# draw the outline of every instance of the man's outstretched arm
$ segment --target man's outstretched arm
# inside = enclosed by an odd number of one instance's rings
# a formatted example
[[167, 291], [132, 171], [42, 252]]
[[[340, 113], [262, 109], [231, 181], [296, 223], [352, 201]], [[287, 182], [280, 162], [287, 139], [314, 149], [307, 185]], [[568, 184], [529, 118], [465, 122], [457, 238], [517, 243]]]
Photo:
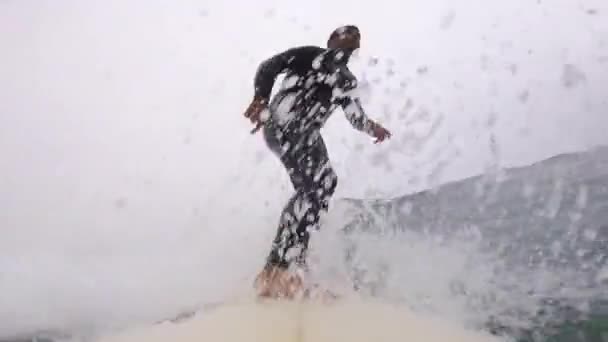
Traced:
[[391, 137], [391, 133], [385, 128], [368, 117], [364, 110], [359, 98], [353, 96], [347, 95], [340, 98], [338, 102], [341, 106], [346, 117], [352, 126], [357, 130], [365, 133], [372, 137], [376, 138], [376, 143], [380, 142]]
[[358, 84], [357, 79], [345, 65], [339, 65], [335, 70], [334, 74], [336, 83], [335, 82], [334, 95], [337, 99], [337, 102], [342, 108], [347, 119], [354, 128], [371, 136], [376, 138], [376, 143], [391, 137], [391, 133], [386, 129], [368, 117], [364, 110], [360, 100], [356, 95]]
[[347, 96], [339, 100], [339, 102], [347, 119], [354, 129], [363, 132], [371, 136], [374, 136], [374, 127], [375, 123], [368, 117], [364, 110], [359, 98], [355, 97]]

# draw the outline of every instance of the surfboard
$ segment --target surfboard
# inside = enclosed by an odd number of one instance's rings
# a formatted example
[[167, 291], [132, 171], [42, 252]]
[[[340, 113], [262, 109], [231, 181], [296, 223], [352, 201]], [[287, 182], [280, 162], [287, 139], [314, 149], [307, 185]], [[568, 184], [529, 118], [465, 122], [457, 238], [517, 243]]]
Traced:
[[256, 341], [271, 342], [374, 342], [386, 341], [465, 342], [495, 342], [500, 341], [498, 337], [483, 332], [468, 330], [456, 324], [436, 318], [414, 313], [400, 306], [377, 301], [352, 299], [342, 299], [331, 303], [316, 301], [282, 301], [272, 300], [226, 303], [208, 311], [178, 322], [169, 321], [159, 324], [135, 328], [99, 338], [97, 342], [158, 342], [162, 341], [187, 342], [250, 342]]

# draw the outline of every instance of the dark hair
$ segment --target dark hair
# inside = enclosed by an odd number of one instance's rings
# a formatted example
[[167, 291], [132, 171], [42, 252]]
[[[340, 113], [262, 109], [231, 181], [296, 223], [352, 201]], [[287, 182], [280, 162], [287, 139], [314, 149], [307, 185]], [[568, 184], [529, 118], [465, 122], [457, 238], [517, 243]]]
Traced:
[[360, 32], [357, 26], [353, 25], [347, 25], [336, 28], [333, 32], [332, 32], [327, 42], [328, 47], [332, 41], [347, 35], [352, 35], [356, 36], [360, 38]]

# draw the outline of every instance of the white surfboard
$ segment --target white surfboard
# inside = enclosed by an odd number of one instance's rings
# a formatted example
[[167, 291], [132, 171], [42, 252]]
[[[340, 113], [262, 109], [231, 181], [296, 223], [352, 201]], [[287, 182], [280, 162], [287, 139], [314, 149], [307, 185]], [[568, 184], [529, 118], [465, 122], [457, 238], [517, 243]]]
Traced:
[[244, 302], [227, 304], [178, 322], [169, 322], [137, 328], [101, 338], [99, 342], [253, 342], [362, 342], [407, 341], [418, 342], [497, 342], [498, 338], [489, 334], [467, 330], [455, 324], [415, 314], [401, 307], [378, 302], [349, 299], [342, 299], [334, 303], [270, 301], [262, 302]]

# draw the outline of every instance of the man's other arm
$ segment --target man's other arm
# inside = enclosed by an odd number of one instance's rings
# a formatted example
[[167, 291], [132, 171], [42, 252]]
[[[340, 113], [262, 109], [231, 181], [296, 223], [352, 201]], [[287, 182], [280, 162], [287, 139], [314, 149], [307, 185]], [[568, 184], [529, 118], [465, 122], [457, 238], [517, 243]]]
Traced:
[[254, 78], [254, 97], [259, 100], [263, 100], [268, 103], [275, 81], [278, 75], [288, 70], [297, 59], [305, 58], [305, 56], [308, 52], [309, 47], [296, 47], [277, 54], [265, 60], [259, 65]]

